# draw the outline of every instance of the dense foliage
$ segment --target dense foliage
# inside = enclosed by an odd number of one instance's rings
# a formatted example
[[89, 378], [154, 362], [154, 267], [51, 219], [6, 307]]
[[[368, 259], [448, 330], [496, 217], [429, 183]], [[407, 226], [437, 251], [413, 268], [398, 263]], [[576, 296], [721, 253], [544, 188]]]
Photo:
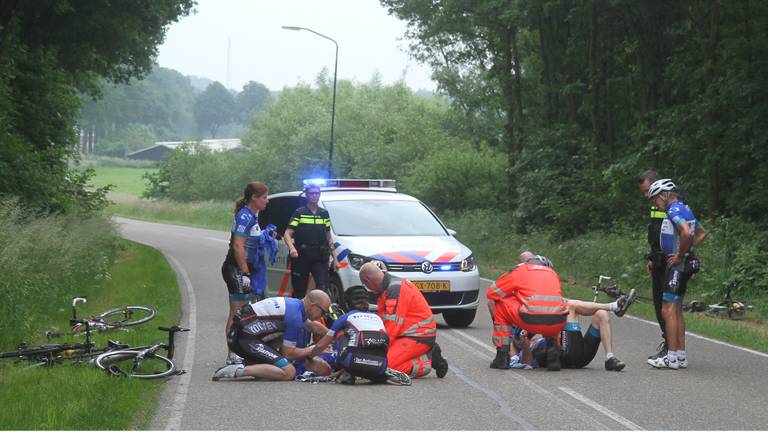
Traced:
[[75, 204], [86, 202], [86, 207], [98, 207], [105, 191], [87, 192], [85, 188], [89, 174], [77, 174], [69, 170], [66, 159], [77, 156], [77, 141], [74, 127], [81, 107], [79, 93], [97, 94], [100, 79], [116, 82], [124, 82], [147, 73], [168, 25], [189, 12], [193, 4], [193, 0], [139, 0], [115, 5], [110, 1], [74, 0], [42, 0], [31, 2], [14, 2], [4, 1], [0, 3], [0, 173], [0, 194], [18, 195], [25, 203], [51, 210], [68, 210]]

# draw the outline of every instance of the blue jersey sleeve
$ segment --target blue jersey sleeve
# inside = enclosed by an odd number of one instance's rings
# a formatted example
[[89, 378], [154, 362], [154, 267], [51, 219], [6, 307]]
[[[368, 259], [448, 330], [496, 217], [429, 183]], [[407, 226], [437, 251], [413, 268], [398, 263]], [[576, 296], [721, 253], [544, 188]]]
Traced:
[[251, 229], [255, 222], [254, 214], [248, 209], [244, 207], [238, 211], [238, 212], [235, 216], [234, 222], [232, 230], [232, 235], [239, 237], [248, 237]]
[[346, 325], [349, 315], [354, 312], [358, 311], [354, 310], [344, 314], [340, 317], [334, 321], [334, 323], [328, 331], [326, 335], [330, 336], [334, 336], [338, 332]]
[[283, 339], [283, 345], [289, 347], [303, 347], [305, 344], [305, 337], [304, 322], [306, 319], [304, 315], [303, 304], [301, 300], [295, 299], [285, 299], [288, 300], [294, 300], [292, 301], [286, 301], [285, 328]]

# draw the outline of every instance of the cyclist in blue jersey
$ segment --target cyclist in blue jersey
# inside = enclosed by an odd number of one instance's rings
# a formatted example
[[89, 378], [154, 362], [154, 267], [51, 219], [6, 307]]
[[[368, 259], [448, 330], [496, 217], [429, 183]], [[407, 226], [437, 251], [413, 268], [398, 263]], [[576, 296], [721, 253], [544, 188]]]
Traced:
[[331, 303], [327, 294], [320, 290], [313, 290], [302, 299], [282, 297], [274, 297], [244, 305], [235, 315], [227, 340], [230, 349], [244, 359], [244, 364], [231, 364], [215, 370], [212, 380], [217, 381], [223, 378], [256, 377], [268, 380], [293, 380], [297, 372], [293, 362], [303, 360], [305, 369], [324, 376], [330, 375], [332, 371], [326, 362], [311, 355], [314, 348], [304, 346], [309, 331], [318, 331], [322, 325], [316, 321], [327, 311]]
[[[260, 211], [265, 209], [268, 203], [268, 188], [264, 183], [256, 181], [247, 184], [244, 190], [243, 195], [235, 204], [234, 215], [228, 251], [222, 266], [221, 271], [229, 293], [229, 312], [226, 324], [226, 334], [229, 334], [233, 316], [238, 309], [253, 299], [263, 299], [266, 283], [266, 266], [264, 262], [263, 253], [260, 254], [259, 245], [263, 234], [258, 222], [258, 215]], [[239, 358], [230, 352], [227, 358], [228, 363], [240, 362]]]
[[687, 283], [693, 273], [690, 269], [694, 267], [698, 270], [698, 259], [693, 254], [693, 249], [702, 242], [708, 233], [701, 225], [689, 207], [680, 200], [675, 185], [671, 179], [660, 179], [651, 184], [647, 197], [652, 200], [655, 206], [667, 214], [662, 223], [660, 235], [660, 244], [662, 252], [667, 256], [667, 266], [664, 287], [662, 312], [665, 323], [668, 342], [668, 350], [666, 356], [648, 359], [648, 363], [653, 367], [674, 369], [687, 368], [688, 362], [685, 346], [685, 323], [682, 311], [682, 303], [687, 287]]
[[348, 312], [335, 319], [327, 333], [317, 343], [313, 349], [311, 355], [321, 354], [333, 341], [338, 357], [337, 365], [339, 369], [337, 381], [343, 384], [354, 384], [356, 377], [365, 378], [376, 383], [389, 382], [400, 385], [410, 385], [410, 377], [402, 372], [387, 368], [387, 350], [389, 346], [389, 339], [382, 320], [376, 313], [369, 311], [369, 301], [368, 291], [362, 286], [352, 286], [345, 291], [344, 298]]

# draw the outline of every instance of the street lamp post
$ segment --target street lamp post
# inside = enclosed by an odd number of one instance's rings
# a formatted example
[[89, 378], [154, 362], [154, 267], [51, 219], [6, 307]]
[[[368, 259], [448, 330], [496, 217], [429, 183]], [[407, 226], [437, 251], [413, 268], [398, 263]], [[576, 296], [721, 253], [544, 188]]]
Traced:
[[328, 166], [327, 172], [329, 178], [333, 178], [333, 157], [334, 135], [335, 112], [336, 94], [337, 73], [338, 61], [338, 44], [334, 39], [308, 28], [291, 26], [282, 26], [283, 29], [297, 31], [305, 30], [308, 31], [333, 42], [335, 46], [335, 58], [333, 84], [332, 107], [329, 147]]

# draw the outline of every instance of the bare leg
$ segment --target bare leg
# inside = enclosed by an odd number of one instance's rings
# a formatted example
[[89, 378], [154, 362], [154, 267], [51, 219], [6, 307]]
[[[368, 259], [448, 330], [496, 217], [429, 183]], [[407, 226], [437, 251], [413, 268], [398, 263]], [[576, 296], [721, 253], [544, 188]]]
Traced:
[[677, 342], [678, 350], [685, 350], [685, 322], [684, 317], [682, 311], [682, 303], [675, 303], [675, 314], [677, 318], [678, 328], [678, 334], [677, 338], [678, 338]]
[[612, 332], [610, 322], [610, 315], [606, 310], [601, 310], [596, 312], [591, 321], [592, 326], [599, 330], [601, 340], [605, 353], [613, 352], [612, 345]]
[[662, 312], [665, 322], [667, 333], [669, 335], [668, 340], [668, 351], [676, 351], [680, 349], [679, 344], [679, 331], [680, 325], [675, 309], [675, 303], [666, 301], [662, 306]]
[[573, 300], [569, 299], [567, 303], [568, 303], [569, 313], [569, 319], [572, 312], [582, 316], [590, 316], [594, 315], [597, 311], [610, 311], [610, 303], [601, 303], [589, 302], [577, 300]]
[[305, 363], [306, 370], [311, 371], [319, 375], [324, 376], [330, 376], [333, 372], [331, 368], [328, 363], [321, 359], [317, 358], [313, 358], [311, 359], [307, 359]]
[[252, 365], [246, 366], [243, 371], [243, 376], [248, 376], [262, 378], [275, 381], [291, 380], [295, 378], [295, 369], [293, 365], [289, 364], [283, 368], [268, 364], [256, 364]]

